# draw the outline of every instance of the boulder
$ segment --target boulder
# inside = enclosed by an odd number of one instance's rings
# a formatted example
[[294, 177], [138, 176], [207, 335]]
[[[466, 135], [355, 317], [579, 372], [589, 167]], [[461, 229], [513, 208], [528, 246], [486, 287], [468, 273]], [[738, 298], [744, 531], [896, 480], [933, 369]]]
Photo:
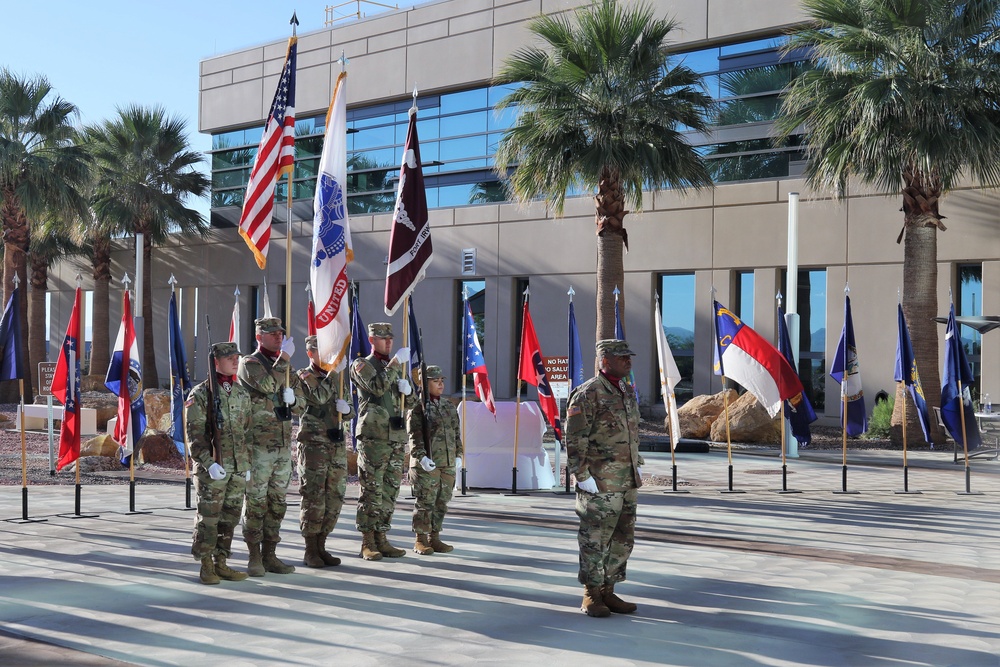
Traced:
[[81, 377], [81, 392], [97, 392], [112, 395], [105, 385], [106, 376], [102, 374], [100, 375], [85, 375]]
[[713, 395], [702, 395], [694, 397], [678, 409], [678, 414], [681, 434], [683, 438], [704, 439], [710, 436], [713, 423], [725, 409], [725, 397], [728, 392], [730, 404], [737, 400], [739, 394], [734, 390], [730, 389]]
[[124, 467], [116, 457], [94, 456], [88, 456], [78, 459], [78, 463], [81, 473], [87, 473], [111, 471], [122, 471]]
[[108, 420], [117, 416], [118, 404], [118, 397], [107, 391], [102, 392], [91, 391], [81, 393], [81, 399], [83, 407], [90, 408], [94, 408], [97, 412], [97, 428], [100, 430], [106, 430]]
[[[778, 417], [772, 419], [751, 393], [745, 393], [734, 402], [729, 403], [729, 418], [730, 438], [732, 442], [772, 444], [780, 444], [781, 428], [780, 421]], [[717, 442], [726, 442], [726, 421], [724, 415], [714, 421], [711, 430], [711, 440]]]
[[116, 458], [119, 449], [118, 444], [111, 435], [99, 435], [88, 440], [81, 445], [81, 457], [98, 456]]
[[148, 431], [139, 441], [140, 460], [145, 463], [158, 463], [172, 461], [181, 461], [182, 457], [170, 435], [155, 431]]
[[146, 389], [143, 393], [143, 397], [148, 428], [166, 432], [170, 432], [171, 416], [171, 411], [170, 406], [171, 394], [169, 390], [155, 389]]

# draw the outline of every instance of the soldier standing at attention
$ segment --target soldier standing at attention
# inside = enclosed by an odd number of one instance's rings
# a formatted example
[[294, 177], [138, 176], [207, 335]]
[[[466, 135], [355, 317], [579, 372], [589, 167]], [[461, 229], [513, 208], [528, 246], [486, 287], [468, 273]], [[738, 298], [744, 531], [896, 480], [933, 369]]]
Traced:
[[418, 401], [408, 414], [407, 425], [410, 447], [410, 464], [415, 496], [412, 528], [416, 535], [414, 550], [419, 555], [451, 552], [453, 547], [441, 541], [439, 534], [455, 484], [455, 472], [456, 458], [461, 441], [459, 417], [456, 407], [448, 400], [441, 400], [444, 390], [444, 377], [441, 367], [434, 365], [425, 367], [427, 392], [426, 412], [423, 401]]
[[[226, 342], [211, 345], [215, 362], [213, 371], [217, 376], [217, 397], [211, 395], [213, 382], [207, 380], [193, 388], [185, 404], [186, 434], [194, 466], [197, 509], [191, 554], [201, 561], [200, 581], [204, 584], [219, 584], [221, 579], [240, 581], [247, 578], [247, 574], [228, 568], [226, 561], [231, 554], [231, 545], [236, 525], [239, 521], [246, 483], [250, 468], [250, 453], [247, 441], [251, 422], [250, 394], [236, 383], [239, 353], [236, 343]], [[218, 453], [212, 438], [210, 418], [222, 426], [218, 431]], [[217, 419], [216, 409], [222, 417]]]
[[304, 565], [314, 568], [339, 565], [341, 560], [326, 551], [326, 539], [335, 527], [345, 499], [347, 476], [347, 450], [341, 425], [352, 413], [351, 404], [338, 396], [340, 373], [327, 373], [317, 363], [318, 348], [316, 335], [305, 338], [307, 355], [312, 363], [297, 373], [305, 401], [297, 437], [297, 460], [301, 500], [300, 529], [305, 542]]
[[351, 365], [351, 377], [357, 391], [359, 402], [356, 429], [360, 486], [356, 524], [363, 537], [361, 556], [366, 560], [380, 560], [383, 556], [393, 558], [404, 556], [405, 551], [392, 546], [386, 538], [400, 488], [406, 439], [406, 426], [402, 411], [402, 398], [413, 393], [409, 381], [403, 377], [410, 350], [403, 348], [390, 358], [393, 339], [391, 323], [374, 323], [368, 325], [369, 340], [372, 346], [372, 354], [356, 359]]
[[253, 418], [250, 436], [252, 451], [252, 468], [246, 491], [243, 534], [249, 550], [248, 575], [255, 577], [264, 576], [265, 572], [288, 574], [294, 572], [294, 568], [278, 559], [275, 552], [279, 539], [279, 529], [287, 509], [286, 494], [292, 471], [290, 447], [291, 427], [291, 407], [296, 401], [296, 392], [285, 384], [285, 373], [295, 349], [292, 339], [284, 337], [284, 330], [278, 317], [255, 319], [258, 347], [255, 352], [240, 359], [238, 377], [240, 384], [248, 390], [252, 400]]
[[625, 580], [627, 560], [633, 548], [637, 503], [643, 460], [638, 451], [640, 413], [635, 397], [624, 379], [631, 369], [633, 352], [624, 340], [606, 339], [595, 344], [601, 372], [574, 390], [567, 405], [567, 436], [568, 471], [575, 475], [577, 482], [576, 512], [580, 519], [578, 538], [580, 567], [578, 579], [585, 587], [582, 608], [591, 617], [606, 617], [612, 613], [633, 613], [637, 605], [621, 600], [614, 592], [615, 583]]

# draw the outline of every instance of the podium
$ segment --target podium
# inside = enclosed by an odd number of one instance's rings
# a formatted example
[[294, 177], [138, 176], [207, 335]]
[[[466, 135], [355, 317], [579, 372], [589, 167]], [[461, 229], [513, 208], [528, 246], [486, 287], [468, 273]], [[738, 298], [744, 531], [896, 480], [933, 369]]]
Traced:
[[[515, 419], [517, 404], [513, 402], [496, 402], [496, 420], [483, 403], [468, 401], [465, 410], [465, 436], [467, 483], [469, 487], [510, 489], [514, 462]], [[555, 486], [555, 479], [548, 455], [542, 445], [542, 438], [546, 430], [545, 420], [537, 404], [533, 402], [525, 402], [520, 405], [518, 431], [517, 490], [547, 490]], [[459, 405], [460, 418], [463, 411]]]

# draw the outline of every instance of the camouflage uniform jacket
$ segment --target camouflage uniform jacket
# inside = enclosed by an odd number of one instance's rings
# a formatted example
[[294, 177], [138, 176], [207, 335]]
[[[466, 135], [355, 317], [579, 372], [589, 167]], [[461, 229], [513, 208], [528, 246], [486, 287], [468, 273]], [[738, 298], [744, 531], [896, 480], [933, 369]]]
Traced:
[[[220, 388], [220, 403], [222, 415], [222, 429], [220, 433], [220, 465], [229, 473], [242, 474], [249, 470], [251, 462], [248, 442], [251, 426], [252, 409], [250, 396], [246, 389], [235, 383], [229, 393]], [[209, 435], [207, 419], [210, 387], [206, 380], [193, 388], [186, 402], [186, 432], [192, 458], [206, 471], [214, 461], [212, 443]]]
[[614, 386], [601, 373], [575, 388], [569, 399], [567, 410], [567, 426], [566, 430], [568, 469], [581, 481], [593, 476], [600, 492], [622, 492], [642, 485], [637, 468], [644, 463], [638, 451], [640, 414], [638, 405], [633, 394], [627, 390], [623, 392]]
[[[251, 354], [240, 358], [238, 376], [240, 384], [248, 390], [252, 399], [253, 413], [253, 423], [250, 435], [257, 444], [272, 447], [288, 446], [291, 432], [291, 422], [280, 421], [274, 414], [274, 405], [283, 406], [282, 394], [285, 384], [285, 372], [290, 363], [279, 355], [273, 362], [259, 350]], [[292, 411], [301, 412], [305, 401], [296, 373], [290, 373], [290, 383], [296, 395], [296, 402]]]
[[425, 448], [423, 429], [425, 414], [422, 402], [416, 401], [414, 407], [409, 413], [407, 421], [410, 449], [410, 466], [417, 465], [424, 456], [428, 456], [440, 467], [454, 466], [461, 443], [461, 432], [458, 411], [449, 400], [443, 398], [438, 400], [428, 399], [426, 416], [428, 427], [428, 437], [430, 444], [430, 453]]
[[329, 439], [329, 431], [339, 427], [352, 418], [353, 412], [341, 416], [339, 420], [336, 408], [340, 378], [338, 373], [331, 372], [325, 376], [311, 365], [298, 371], [299, 385], [304, 396], [304, 407], [300, 416], [299, 441]]
[[351, 365], [351, 378], [356, 387], [359, 401], [356, 434], [359, 438], [400, 443], [407, 441], [405, 428], [395, 429], [390, 428], [389, 417], [402, 417], [401, 409], [402, 397], [398, 390], [398, 380], [403, 377], [402, 367], [397, 363], [386, 364], [373, 354], [356, 359]]

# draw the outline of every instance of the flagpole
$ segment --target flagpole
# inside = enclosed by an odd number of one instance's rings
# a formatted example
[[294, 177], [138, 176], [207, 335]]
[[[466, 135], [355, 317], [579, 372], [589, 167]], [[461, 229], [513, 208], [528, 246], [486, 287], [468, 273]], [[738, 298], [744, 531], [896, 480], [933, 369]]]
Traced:
[[666, 408], [666, 421], [669, 426], [669, 431], [672, 469], [672, 487], [671, 492], [678, 493], [687, 493], [687, 491], [679, 491], [677, 487], [678, 481], [676, 457], [676, 450], [679, 438], [679, 434], [674, 427], [673, 413], [676, 409], [676, 397], [667, 380], [667, 370], [664, 366], [664, 355], [665, 351], [662, 347], [661, 341], [665, 341], [665, 334], [663, 328], [659, 292], [655, 294], [654, 313], [654, 322], [658, 329], [656, 333], [657, 337], [657, 355], [661, 392]]
[[[965, 464], [965, 494], [971, 494], [971, 471], [969, 459], [968, 441], [965, 414], [964, 391], [962, 383], [962, 374], [960, 371], [957, 375], [957, 383], [959, 407]], [[952, 334], [957, 339], [957, 345], [962, 345], [957, 323]], [[951, 308], [954, 312], [954, 305], [952, 300]]]
[[[461, 495], [467, 495], [466, 441], [467, 415], [467, 393], [468, 346], [464, 343], [465, 333], [463, 330], [462, 359], [462, 413], [461, 417], [462, 429], [461, 437], [462, 441]], [[468, 285], [463, 285], [463, 320], [471, 313], [468, 301]]]
[[[286, 268], [285, 273], [286, 295], [285, 323], [287, 332], [291, 334], [291, 318], [292, 298], [291, 292], [292, 282], [292, 213], [293, 191], [294, 161], [292, 168], [287, 174], [286, 249]], [[296, 28], [299, 23], [294, 11], [290, 23], [292, 30], [292, 39], [296, 38]], [[291, 357], [285, 371], [285, 387], [290, 387]]]
[[[568, 385], [567, 390], [566, 413], [563, 418], [563, 424], [566, 424], [568, 420], [568, 403], [569, 393], [572, 391], [574, 378], [573, 364], [568, 364], [567, 373]], [[561, 454], [562, 444], [557, 441], [554, 450], [554, 465], [557, 478], [561, 471]], [[567, 359], [569, 361], [573, 354], [573, 347], [572, 332], [570, 329], [570, 337], [568, 341], [568, 352]], [[575, 292], [571, 284], [568, 291], [569, 304], [572, 308], [573, 299]], [[568, 462], [567, 460], [567, 471], [565, 477], [566, 488], [565, 493], [570, 494]]]
[[724, 405], [727, 443], [728, 475], [728, 491], [723, 491], [731, 493], [734, 492], [733, 484], [734, 470], [732, 456], [729, 410], [728, 391], [726, 387], [726, 379], [724, 374], [721, 375], [724, 399]]
[[[192, 481], [190, 473], [188, 444], [185, 431], [184, 438], [184, 450], [183, 454], [184, 464], [185, 486], [185, 509], [192, 509]], [[175, 299], [177, 280], [172, 273], [168, 280], [171, 290], [171, 297]], [[175, 383], [174, 369], [171, 367], [170, 380], [170, 389], [172, 400], [174, 395]], [[175, 344], [173, 340], [173, 327], [168, 327], [168, 337], [172, 356]], [[173, 434], [176, 430], [176, 426], [173, 422], [174, 418], [174, 412], [171, 406], [171, 433]], [[186, 406], [183, 406], [182, 413], [186, 422]]]
[[844, 325], [845, 329], [842, 338], [842, 352], [844, 363], [843, 376], [841, 380], [842, 433], [842, 491], [833, 493], [849, 493], [848, 486], [847, 443], [848, 417], [848, 400], [847, 387], [849, 372], [848, 363], [847, 306], [847, 300], [850, 289], [846, 282], [844, 290], [845, 296]]
[[[511, 495], [517, 495], [517, 459], [519, 440], [519, 422], [521, 382], [520, 371], [520, 364], [522, 359], [525, 333], [525, 320], [523, 314], [527, 309], [530, 292], [530, 287], [526, 287], [523, 293], [524, 298], [522, 310], [522, 329], [518, 355], [517, 360], [518, 368], [515, 399], [515, 431], [512, 476]], [[567, 468], [567, 478], [569, 473]]]
[[[902, 430], [903, 452], [903, 480], [904, 484], [903, 489], [903, 493], [910, 493], [908, 487], [908, 445], [907, 422], [907, 401], [906, 401], [908, 390], [907, 384], [904, 376], [902, 392], [901, 391], [902, 405]], [[899, 288], [897, 291], [898, 303], [901, 307], [901, 296]], [[911, 369], [903, 369], [905, 373], [909, 373]]]

